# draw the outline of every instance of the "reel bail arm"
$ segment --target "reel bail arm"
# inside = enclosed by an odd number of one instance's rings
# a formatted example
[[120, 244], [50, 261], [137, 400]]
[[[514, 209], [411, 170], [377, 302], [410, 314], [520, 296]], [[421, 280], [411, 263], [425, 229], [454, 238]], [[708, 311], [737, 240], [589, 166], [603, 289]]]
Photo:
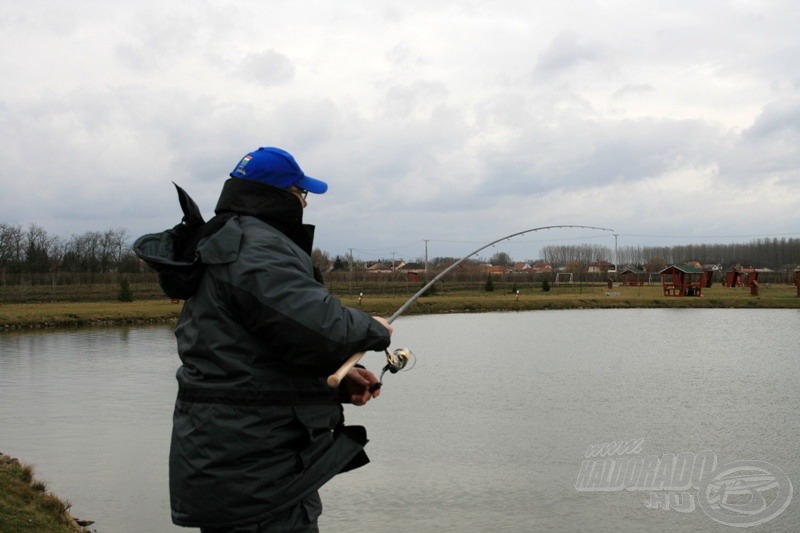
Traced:
[[[381, 388], [384, 375], [388, 371], [393, 374], [405, 370], [410, 370], [414, 366], [416, 359], [413, 353], [408, 348], [399, 348], [394, 350], [392, 354], [390, 354], [387, 348], [385, 351], [387, 363], [382, 370], [378, 382], [374, 384], [369, 388], [370, 392], [374, 392], [376, 390]], [[412, 366], [407, 366], [410, 360]]]

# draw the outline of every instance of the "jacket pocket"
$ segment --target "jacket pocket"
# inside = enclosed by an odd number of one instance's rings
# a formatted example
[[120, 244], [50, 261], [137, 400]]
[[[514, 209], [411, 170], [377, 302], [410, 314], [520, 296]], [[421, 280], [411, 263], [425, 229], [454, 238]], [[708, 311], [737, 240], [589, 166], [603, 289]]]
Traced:
[[316, 405], [314, 406], [294, 406], [293, 409], [297, 420], [306, 430], [307, 441], [299, 453], [300, 459], [304, 467], [307, 468], [319, 459], [333, 443], [334, 437], [334, 429], [342, 423], [342, 407], [337, 405], [323, 406]]

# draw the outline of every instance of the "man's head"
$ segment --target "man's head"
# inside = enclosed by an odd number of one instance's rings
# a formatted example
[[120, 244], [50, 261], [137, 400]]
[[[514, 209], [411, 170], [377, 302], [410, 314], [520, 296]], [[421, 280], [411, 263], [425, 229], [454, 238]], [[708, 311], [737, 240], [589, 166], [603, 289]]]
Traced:
[[327, 183], [305, 175], [291, 154], [278, 148], [270, 147], [262, 147], [244, 156], [230, 174], [231, 177], [253, 181], [281, 189], [306, 191], [317, 194], [322, 194], [326, 192], [328, 187]]

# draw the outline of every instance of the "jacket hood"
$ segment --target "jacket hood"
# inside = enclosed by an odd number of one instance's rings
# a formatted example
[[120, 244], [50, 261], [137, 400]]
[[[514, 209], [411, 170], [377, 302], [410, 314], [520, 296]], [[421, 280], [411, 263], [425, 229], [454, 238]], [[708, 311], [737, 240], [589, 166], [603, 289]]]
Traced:
[[[158, 233], [144, 235], [137, 239], [133, 246], [133, 251], [152, 268], [158, 272], [159, 283], [167, 296], [174, 299], [188, 299], [195, 291], [203, 274], [203, 264], [227, 263], [236, 259], [241, 232], [237, 225], [228, 224], [229, 220], [237, 215], [247, 215], [255, 217], [272, 226], [284, 234], [310, 256], [313, 246], [314, 226], [302, 224], [303, 207], [294, 194], [288, 191], [245, 180], [231, 178], [225, 182], [215, 210], [216, 216], [205, 223], [196, 204], [186, 192], [176, 185], [181, 206], [184, 216], [181, 222], [171, 229]], [[321, 282], [321, 274], [315, 268], [315, 278]], [[201, 263], [198, 253], [200, 247], [204, 248]]]

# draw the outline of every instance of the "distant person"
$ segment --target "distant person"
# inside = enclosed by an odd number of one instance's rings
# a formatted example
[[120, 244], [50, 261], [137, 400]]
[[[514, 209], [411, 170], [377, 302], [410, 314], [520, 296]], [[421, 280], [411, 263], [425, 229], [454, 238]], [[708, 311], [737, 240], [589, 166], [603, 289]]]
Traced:
[[306, 176], [290, 154], [278, 148], [260, 148], [242, 157], [225, 182], [212, 220], [204, 223], [194, 202], [179, 188], [185, 222], [165, 233], [142, 236], [135, 245], [136, 252], [160, 271], [160, 280], [167, 294], [181, 294], [186, 301], [175, 331], [182, 365], [177, 372], [179, 390], [174, 412], [169, 466], [172, 519], [177, 525], [200, 528], [202, 532], [315, 532], [322, 507], [317, 489], [335, 475], [368, 463], [363, 448], [367, 441], [364, 427], [344, 425], [342, 401], [362, 406], [380, 393], [369, 388], [378, 381], [372, 372], [358, 366], [348, 373], [338, 390], [327, 387], [326, 380], [352, 353], [368, 350], [383, 350], [389, 345], [392, 328], [386, 320], [343, 305], [329, 294], [311, 260], [313, 227], [302, 224], [308, 193], [322, 194], [329, 188], [325, 182]]

